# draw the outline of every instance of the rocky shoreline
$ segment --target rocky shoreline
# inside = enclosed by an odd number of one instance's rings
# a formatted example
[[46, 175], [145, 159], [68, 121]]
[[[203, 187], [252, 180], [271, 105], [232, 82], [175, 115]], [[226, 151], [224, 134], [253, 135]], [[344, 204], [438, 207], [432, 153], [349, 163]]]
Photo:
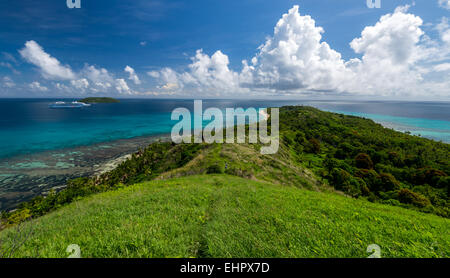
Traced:
[[144, 148], [150, 144], [159, 140], [163, 141], [170, 140], [170, 136], [166, 134], [159, 134], [161, 135], [146, 136], [101, 143], [92, 145], [66, 149], [49, 151], [7, 158], [0, 160], [0, 211], [8, 211], [14, 209], [21, 203], [29, 200], [38, 195], [45, 195], [51, 190], [60, 190], [64, 188], [67, 181], [75, 178], [100, 175], [114, 169], [121, 163], [129, 158], [135, 152], [140, 148]]

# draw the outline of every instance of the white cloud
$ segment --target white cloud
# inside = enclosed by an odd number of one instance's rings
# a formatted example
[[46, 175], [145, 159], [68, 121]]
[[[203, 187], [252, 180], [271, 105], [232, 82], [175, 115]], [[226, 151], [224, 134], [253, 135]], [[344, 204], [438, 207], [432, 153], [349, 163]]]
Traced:
[[67, 93], [73, 93], [73, 88], [70, 88], [64, 84], [60, 83], [56, 83], [55, 86], [57, 90]]
[[131, 91], [127, 84], [125, 80], [123, 79], [116, 79], [115, 82], [116, 83], [115, 87], [117, 91], [121, 94], [132, 94], [132, 89]]
[[[132, 90], [123, 78], [116, 77], [106, 69], [87, 64], [76, 74], [67, 66], [61, 65], [59, 61], [48, 54], [34, 41], [28, 41], [23, 49], [19, 51], [24, 59], [40, 68], [43, 76], [48, 79], [61, 79], [70, 81], [70, 88], [62, 83], [58, 83], [61, 90], [70, 90], [75, 93], [87, 91], [94, 92], [160, 96], [164, 95], [179, 96], [206, 96], [280, 94], [288, 95], [317, 93], [322, 94], [333, 93], [407, 97], [414, 96], [438, 96], [449, 97], [450, 26], [446, 17], [442, 18], [441, 22], [430, 29], [438, 30], [439, 38], [433, 40], [422, 31], [423, 23], [421, 18], [408, 12], [410, 5], [397, 7], [394, 12], [382, 16], [374, 25], [365, 27], [360, 36], [352, 40], [349, 45], [360, 58], [344, 60], [339, 52], [332, 49], [328, 43], [322, 40], [324, 31], [310, 15], [300, 15], [299, 8], [296, 4], [277, 22], [272, 35], [267, 38], [251, 59], [242, 61], [242, 69], [234, 72], [230, 67], [229, 57], [219, 50], [210, 55], [204, 53], [202, 49], [196, 51], [185, 71], [176, 71], [168, 67], [155, 71], [148, 71], [147, 75], [157, 80], [157, 86], [143, 93]], [[134, 69], [127, 65], [124, 70], [128, 75], [127, 79], [140, 86], [141, 81]]]
[[449, 9], [450, 11], [450, 0], [439, 0], [438, 2], [441, 7], [447, 9]]
[[404, 13], [404, 9], [396, 9], [395, 13], [382, 16], [379, 21], [373, 26], [366, 27], [361, 33], [361, 37], [353, 40], [350, 44], [353, 50], [357, 53], [363, 54], [362, 60], [354, 60], [351, 66], [347, 64], [355, 73], [357, 77], [357, 82], [353, 81], [347, 85], [347, 89], [351, 91], [385, 95], [406, 94], [413, 93], [418, 82], [422, 81], [421, 75], [415, 68], [417, 62], [423, 58], [423, 54], [426, 53], [418, 44], [424, 32], [420, 28], [423, 22], [420, 18], [414, 15]]
[[[185, 86], [191, 86], [209, 91], [221, 91], [225, 93], [232, 91], [234, 88], [238, 88], [238, 74], [229, 69], [229, 60], [227, 55], [223, 54], [220, 50], [215, 52], [211, 57], [203, 53], [203, 50], [197, 50], [195, 57], [192, 58], [192, 62], [189, 66], [190, 71], [184, 73], [179, 77]], [[169, 80], [168, 83], [176, 83]]]
[[[395, 11], [394, 12], [394, 13], [399, 12], [404, 13], [408, 12], [409, 8], [410, 10], [411, 5], [407, 4], [403, 6], [400, 6], [396, 7]], [[413, 6], [415, 5], [413, 2]]]
[[129, 73], [129, 80], [131, 80], [137, 85], [141, 84], [141, 82], [134, 69], [127, 65], [124, 70], [125, 72]]
[[87, 65], [87, 63], [81, 71], [79, 75], [85, 77], [85, 79], [90, 80], [92, 85], [91, 87], [90, 87], [93, 92], [106, 92], [112, 88], [115, 81], [112, 75], [105, 68], [101, 68], [99, 69], [92, 65]]
[[83, 92], [89, 87], [89, 81], [85, 78], [84, 78], [77, 80], [73, 80], [71, 81], [71, 85], [77, 89]]
[[35, 81], [31, 83], [30, 82], [29, 86], [31, 90], [36, 91], [44, 92], [48, 91], [48, 88], [44, 86], [42, 86], [39, 82]]
[[31, 40], [26, 42], [24, 48], [19, 51], [22, 57], [29, 63], [33, 64], [39, 68], [44, 78], [48, 79], [67, 80], [75, 79], [75, 75], [69, 66], [64, 66], [55, 58], [46, 53], [40, 45], [35, 42], [36, 41]]
[[395, 64], [413, 63], [415, 58], [417, 58], [417, 44], [424, 33], [420, 28], [423, 22], [420, 18], [411, 14], [406, 14], [401, 11], [403, 9], [396, 9], [395, 13], [382, 16], [379, 22], [374, 26], [368, 26], [361, 32], [361, 37], [353, 40], [349, 45], [354, 49], [356, 53], [364, 53], [363, 59], [388, 60]]
[[160, 76], [159, 72], [157, 71], [151, 71], [147, 72], [148, 75], [154, 78], [159, 78]]
[[445, 71], [450, 71], [450, 63], [441, 63], [443, 64], [439, 64], [433, 67], [434, 71], [440, 72]]
[[442, 21], [436, 26], [437, 31], [438, 30], [442, 41], [450, 46], [450, 27], [448, 22], [448, 18], [444, 17], [440, 20]]
[[3, 77], [2, 82], [2, 86], [7, 88], [11, 88], [16, 86], [15, 82], [8, 76], [4, 76], [6, 77]]
[[146, 46], [147, 44], [147, 42], [145, 41], [141, 41], [140, 44], [142, 46]]
[[[23, 49], [19, 51], [23, 58], [27, 61], [39, 67], [44, 78], [67, 81], [70, 85], [59, 82], [55, 84], [55, 88], [63, 92], [79, 94], [89, 91], [93, 93], [108, 93], [131, 94], [135, 93], [129, 87], [124, 79], [117, 79], [106, 68], [97, 68], [96, 66], [85, 64], [84, 68], [76, 74], [72, 71], [70, 67], [61, 65], [59, 61], [44, 51], [42, 47], [38, 45], [35, 41], [28, 41]], [[132, 67], [126, 66], [124, 70], [129, 73], [129, 79], [136, 84], [142, 83]], [[47, 91], [48, 87], [42, 86], [36, 81], [28, 85], [30, 88], [36, 91]]]
[[239, 74], [229, 69], [229, 61], [228, 56], [224, 54], [220, 51], [216, 51], [212, 56], [207, 56], [201, 49], [196, 51], [196, 55], [191, 58], [192, 63], [188, 66], [189, 70], [180, 74], [169, 68], [163, 68], [160, 72], [154, 71], [146, 73], [151, 77], [159, 79], [162, 84], [158, 88], [166, 91], [169, 90], [179, 92], [183, 91], [199, 92], [206, 95], [212, 95], [233, 94], [243, 90], [239, 86]]
[[161, 89], [166, 90], [174, 90], [178, 89], [178, 84], [174, 83], [168, 83], [166, 84], [162, 86], [161, 85]]
[[328, 89], [326, 90], [338, 89], [340, 81], [351, 73], [346, 69], [340, 54], [332, 49], [326, 42], [321, 42], [323, 29], [315, 25], [315, 21], [309, 16], [301, 16], [296, 5], [286, 14], [284, 14], [275, 27], [273, 36], [269, 37], [266, 41], [259, 49], [259, 53], [251, 60], [250, 66], [247, 61], [243, 61], [244, 68], [241, 73], [241, 82], [243, 86], [257, 88], [273, 89], [277, 91], [289, 91], [301, 89], [315, 90], [318, 89]]
[[309, 15], [300, 15], [298, 6], [295, 6], [279, 20], [274, 29], [274, 33], [259, 48], [258, 52], [249, 62], [244, 59], [242, 71], [238, 72], [230, 71], [228, 56], [219, 51], [215, 52], [211, 57], [198, 50], [187, 71], [179, 73], [169, 68], [158, 71], [147, 72], [151, 77], [158, 79], [161, 85], [157, 87], [162, 91], [170, 86], [176, 93], [197, 94], [258, 93], [298, 94], [317, 92], [328, 92], [388, 96], [440, 96], [449, 97], [448, 89], [450, 81], [443, 69], [447, 66], [437, 66], [450, 58], [450, 33], [446, 17], [437, 27], [441, 35], [441, 41], [433, 41], [421, 28], [423, 22], [421, 18], [408, 12], [410, 5], [397, 7], [393, 13], [382, 16], [376, 24], [365, 27], [360, 36], [351, 41], [350, 46], [362, 58], [355, 58], [344, 61], [340, 53], [332, 49], [322, 38], [323, 31]]

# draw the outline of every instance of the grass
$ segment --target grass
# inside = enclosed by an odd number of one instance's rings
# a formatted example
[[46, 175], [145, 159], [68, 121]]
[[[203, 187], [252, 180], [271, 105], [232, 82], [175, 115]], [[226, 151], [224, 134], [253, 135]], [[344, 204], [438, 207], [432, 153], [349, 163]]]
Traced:
[[334, 189], [317, 179], [313, 172], [292, 159], [292, 155], [287, 147], [281, 142], [278, 153], [269, 156], [260, 154], [259, 145], [249, 144], [215, 144], [201, 150], [200, 154], [184, 166], [161, 174], [157, 179], [165, 179], [200, 174], [205, 174], [210, 166], [216, 164], [222, 169], [224, 173], [249, 179], [304, 188], [319, 191], [334, 191]]
[[[79, 244], [83, 257], [367, 257], [366, 249], [369, 244], [378, 244], [381, 248], [381, 257], [450, 257], [450, 220], [433, 215], [400, 208], [353, 199], [333, 193], [303, 190], [295, 187], [252, 180], [222, 174], [218, 175], [200, 175], [147, 182], [114, 191], [94, 195], [75, 202], [24, 225], [33, 227], [34, 233], [13, 256], [18, 257], [67, 257], [66, 249], [69, 244]], [[3, 247], [8, 247], [14, 235], [14, 227], [1, 232], [0, 237], [4, 243]]]

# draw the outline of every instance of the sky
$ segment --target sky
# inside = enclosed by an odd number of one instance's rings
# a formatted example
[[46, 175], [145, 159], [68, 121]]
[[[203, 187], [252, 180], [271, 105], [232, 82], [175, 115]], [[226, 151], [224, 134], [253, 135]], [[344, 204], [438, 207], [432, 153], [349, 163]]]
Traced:
[[205, 0], [174, 1], [164, 0], [81, 0], [81, 8], [69, 9], [65, 0], [0, 0], [0, 97], [49, 97], [58, 98], [92, 96], [149, 98], [317, 98], [450, 100], [450, 0], [380, 0], [381, 8], [369, 8], [365, 0], [276, 0], [233, 0], [227, 1]]

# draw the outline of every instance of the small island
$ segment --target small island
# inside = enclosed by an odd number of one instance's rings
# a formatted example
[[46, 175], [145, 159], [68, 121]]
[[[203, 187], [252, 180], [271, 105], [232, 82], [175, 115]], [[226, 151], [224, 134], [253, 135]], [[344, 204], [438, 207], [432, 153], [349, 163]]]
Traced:
[[89, 97], [87, 98], [86, 98], [79, 100], [79, 102], [88, 103], [119, 103], [120, 101], [116, 99], [108, 97]]

